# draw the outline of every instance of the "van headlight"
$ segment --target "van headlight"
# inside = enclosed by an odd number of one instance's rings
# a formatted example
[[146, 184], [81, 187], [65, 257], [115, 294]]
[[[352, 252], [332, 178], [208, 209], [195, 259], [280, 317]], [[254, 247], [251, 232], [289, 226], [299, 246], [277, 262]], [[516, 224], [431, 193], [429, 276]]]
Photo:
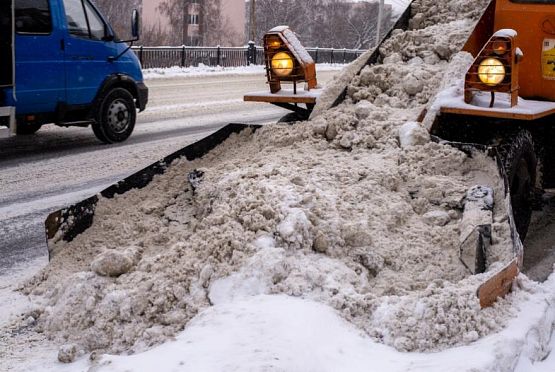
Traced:
[[489, 86], [496, 86], [502, 83], [505, 78], [506, 74], [505, 66], [503, 64], [499, 59], [495, 58], [487, 58], [481, 62], [478, 68], [478, 75], [481, 82]]

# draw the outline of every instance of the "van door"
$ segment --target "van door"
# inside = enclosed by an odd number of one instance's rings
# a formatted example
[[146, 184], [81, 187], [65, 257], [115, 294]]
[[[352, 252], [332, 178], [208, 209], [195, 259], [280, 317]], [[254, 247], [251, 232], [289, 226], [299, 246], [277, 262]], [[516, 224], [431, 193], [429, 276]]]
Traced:
[[51, 7], [50, 0], [16, 0], [15, 5], [15, 27], [16, 79], [17, 95], [18, 101], [16, 106], [19, 114], [53, 113], [56, 109], [59, 102], [65, 100], [65, 88], [64, 59], [62, 45], [63, 34], [55, 25], [59, 24], [59, 14], [56, 8]]
[[8, 1], [0, 1], [0, 66], [3, 66], [0, 69], [0, 88], [7, 87], [11, 87], [13, 84], [13, 33], [12, 12], [13, 0]]
[[94, 6], [87, 0], [63, 0], [65, 12], [67, 31], [65, 40], [66, 73], [67, 105], [88, 105], [92, 103], [102, 83], [107, 77], [115, 72], [114, 63], [108, 62], [108, 58], [114, 56], [115, 50], [114, 42], [106, 40], [106, 35], [109, 28]]

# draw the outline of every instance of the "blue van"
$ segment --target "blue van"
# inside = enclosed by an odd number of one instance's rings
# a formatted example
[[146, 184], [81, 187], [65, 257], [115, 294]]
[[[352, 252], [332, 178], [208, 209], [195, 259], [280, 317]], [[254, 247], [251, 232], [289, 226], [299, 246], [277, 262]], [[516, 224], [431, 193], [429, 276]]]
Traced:
[[[133, 40], [121, 40], [95, 6], [88, 0], [0, 0], [0, 108], [15, 108], [14, 132], [21, 135], [34, 134], [44, 124], [53, 123], [59, 126], [91, 126], [96, 137], [107, 144], [125, 141], [131, 134], [135, 125], [137, 110], [144, 111], [148, 100], [148, 89], [144, 83], [140, 62], [127, 44], [139, 40], [139, 17], [137, 11], [133, 12], [131, 28]], [[9, 125], [9, 121], [5, 118], [0, 124]]]

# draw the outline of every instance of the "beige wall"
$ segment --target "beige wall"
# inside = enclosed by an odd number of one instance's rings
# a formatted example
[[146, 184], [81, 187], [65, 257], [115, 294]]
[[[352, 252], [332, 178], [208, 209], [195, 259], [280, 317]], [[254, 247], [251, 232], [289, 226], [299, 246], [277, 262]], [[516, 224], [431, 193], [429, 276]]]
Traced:
[[157, 9], [158, 5], [163, 1], [161, 0], [143, 0], [143, 5], [142, 12], [143, 10], [142, 18], [144, 25], [153, 25], [155, 26], [160, 25], [163, 31], [168, 31], [168, 22], [167, 18], [160, 14]]
[[235, 43], [237, 45], [243, 45], [245, 42], [245, 26], [246, 22], [245, 7], [245, 0], [222, 0], [223, 14], [227, 15], [234, 33], [238, 34], [237, 35], [237, 39]]
[[[237, 45], [243, 45], [245, 41], [245, 0], [222, 0], [223, 13], [229, 20], [233, 33], [237, 35], [237, 39], [233, 43]], [[162, 1], [163, 0], [143, 0], [143, 8], [142, 13], [143, 24], [146, 26], [154, 25], [155, 26], [160, 25], [163, 31], [169, 31], [168, 22], [167, 18], [160, 14], [157, 8]]]

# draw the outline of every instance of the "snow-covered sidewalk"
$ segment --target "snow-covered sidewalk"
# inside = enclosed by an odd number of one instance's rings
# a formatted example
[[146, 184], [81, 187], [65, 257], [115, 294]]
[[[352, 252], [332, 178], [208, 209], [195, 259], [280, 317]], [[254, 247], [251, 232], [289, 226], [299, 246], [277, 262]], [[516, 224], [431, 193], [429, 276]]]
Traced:
[[[219, 66], [215, 67], [207, 66], [201, 64], [197, 67], [180, 67], [158, 68], [144, 69], [143, 72], [144, 78], [148, 80], [157, 79], [165, 79], [179, 77], [198, 77], [224, 75], [265, 75], [265, 67], [262, 65], [256, 65], [236, 67], [223, 67]], [[341, 71], [346, 65], [344, 64], [317, 64], [316, 67], [317, 71]]]

